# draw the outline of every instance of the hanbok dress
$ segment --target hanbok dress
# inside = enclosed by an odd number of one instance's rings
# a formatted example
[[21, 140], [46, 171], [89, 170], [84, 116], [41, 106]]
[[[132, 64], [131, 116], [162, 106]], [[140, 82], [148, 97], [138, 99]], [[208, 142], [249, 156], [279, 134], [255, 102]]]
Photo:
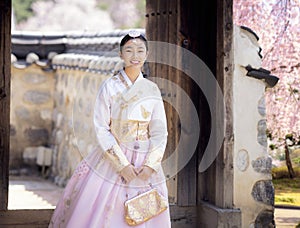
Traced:
[[[97, 95], [94, 111], [94, 124], [99, 146], [80, 162], [67, 184], [49, 223], [49, 228], [118, 228], [133, 227], [126, 224], [124, 217], [124, 201], [150, 188], [150, 184], [158, 190], [165, 198], [169, 197], [164, 174], [161, 164], [167, 142], [167, 130], [166, 117], [163, 102], [159, 88], [155, 83], [143, 77], [141, 72], [133, 84], [130, 80], [123, 69], [115, 75], [105, 80], [102, 84]], [[129, 183], [125, 183], [119, 173], [123, 168], [130, 164], [138, 168], [144, 165], [151, 167], [154, 171], [150, 179], [144, 182], [137, 178]], [[141, 228], [171, 228], [170, 213], [169, 208], [164, 212], [136, 227]]]

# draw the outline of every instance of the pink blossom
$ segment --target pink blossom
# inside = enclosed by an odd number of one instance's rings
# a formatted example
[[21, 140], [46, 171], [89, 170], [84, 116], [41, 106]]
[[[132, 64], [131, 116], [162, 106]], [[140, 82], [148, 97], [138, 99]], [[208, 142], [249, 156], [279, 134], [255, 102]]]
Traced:
[[267, 125], [268, 131], [272, 136], [276, 144], [280, 145], [287, 134], [293, 134], [294, 138], [300, 140], [300, 119], [299, 115], [300, 109], [300, 74], [299, 70], [300, 66], [300, 5], [299, 0], [242, 0], [235, 0], [233, 12], [234, 18], [234, 23], [238, 25], [242, 25], [250, 28], [258, 34], [263, 57], [262, 62], [262, 67], [271, 70], [273, 74], [281, 78], [275, 87], [266, 89], [266, 95]]

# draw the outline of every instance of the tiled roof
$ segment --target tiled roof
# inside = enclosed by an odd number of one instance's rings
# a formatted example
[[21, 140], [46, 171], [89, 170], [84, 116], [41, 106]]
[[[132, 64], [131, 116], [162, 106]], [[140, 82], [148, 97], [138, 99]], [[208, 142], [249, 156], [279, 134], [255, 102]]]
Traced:
[[122, 65], [122, 63], [120, 60], [119, 56], [112, 57], [102, 56], [90, 55], [84, 54], [64, 53], [66, 54], [61, 54], [54, 57], [52, 63], [52, 68], [55, 69], [72, 69], [86, 71], [95, 73], [110, 74], [121, 69]]
[[[49, 70], [49, 65], [53, 57], [58, 54], [68, 53], [71, 59], [77, 59], [79, 56], [74, 54], [81, 54], [83, 59], [80, 63], [84, 69], [86, 58], [98, 58], [99, 56], [114, 57], [118, 55], [119, 42], [124, 35], [128, 33], [129, 30], [114, 30], [110, 32], [89, 33], [85, 32], [47, 33], [16, 31], [12, 32], [12, 57], [11, 57], [13, 66], [20, 68], [25, 68], [29, 65], [36, 64]], [[141, 33], [145, 33], [144, 29], [138, 29]], [[56, 67], [57, 67], [62, 64], [57, 64]]]

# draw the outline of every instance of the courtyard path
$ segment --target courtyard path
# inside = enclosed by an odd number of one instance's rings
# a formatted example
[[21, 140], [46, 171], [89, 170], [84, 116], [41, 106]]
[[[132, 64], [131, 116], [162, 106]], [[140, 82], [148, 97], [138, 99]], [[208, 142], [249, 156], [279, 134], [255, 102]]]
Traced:
[[[9, 200], [8, 209], [44, 209], [55, 208], [57, 202], [64, 189], [59, 187], [53, 183], [40, 177], [16, 176], [11, 176], [9, 182]], [[293, 209], [275, 208], [275, 216], [276, 228], [294, 228], [300, 221], [300, 209]]]

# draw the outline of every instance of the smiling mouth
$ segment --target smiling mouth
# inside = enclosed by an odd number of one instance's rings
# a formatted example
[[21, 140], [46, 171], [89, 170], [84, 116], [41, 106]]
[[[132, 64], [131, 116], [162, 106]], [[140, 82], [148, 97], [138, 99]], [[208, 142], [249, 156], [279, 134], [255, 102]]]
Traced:
[[135, 60], [131, 60], [133, 61], [129, 61], [133, 64], [136, 65], [140, 63], [140, 61]]

